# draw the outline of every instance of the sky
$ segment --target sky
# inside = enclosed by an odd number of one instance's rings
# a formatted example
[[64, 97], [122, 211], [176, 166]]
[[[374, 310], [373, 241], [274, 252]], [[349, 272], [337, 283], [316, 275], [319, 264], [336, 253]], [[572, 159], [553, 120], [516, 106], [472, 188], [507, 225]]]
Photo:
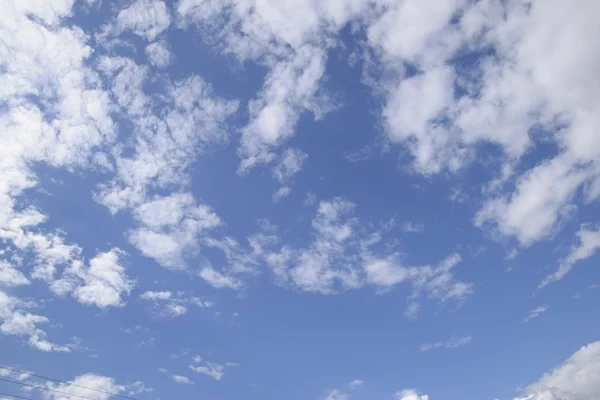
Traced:
[[12, 394], [36, 400], [107, 400], [127, 396], [141, 400], [177, 399], [236, 400], [592, 400], [600, 398], [600, 255], [600, 2], [591, 0], [176, 0], [0, 0], [0, 291], [0, 367], [0, 400]]

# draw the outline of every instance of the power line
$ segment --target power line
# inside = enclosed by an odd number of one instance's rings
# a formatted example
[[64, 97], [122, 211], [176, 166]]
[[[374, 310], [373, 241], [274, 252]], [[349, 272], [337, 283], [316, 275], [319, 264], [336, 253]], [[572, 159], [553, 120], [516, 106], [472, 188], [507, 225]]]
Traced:
[[14, 399], [29, 400], [34, 400], [34, 399], [27, 397], [26, 397], [10, 394], [0, 392], [0, 396], [7, 396]]
[[0, 378], [0, 381], [11, 383], [15, 384], [29, 387], [41, 390], [52, 392], [59, 394], [64, 395], [71, 397], [75, 397], [80, 398], [86, 400], [93, 400], [91, 398], [74, 394], [72, 394], [65, 392], [40, 386], [17, 381], [3, 378]]
[[109, 392], [98, 389], [91, 388], [60, 380], [48, 377], [41, 375], [34, 374], [26, 371], [0, 365], [0, 369], [2, 369], [18, 373], [27, 374], [27, 375], [46, 380], [71, 386], [76, 387], [87, 390], [93, 391], [111, 396], [129, 400], [137, 400], [137, 399], [127, 396]]

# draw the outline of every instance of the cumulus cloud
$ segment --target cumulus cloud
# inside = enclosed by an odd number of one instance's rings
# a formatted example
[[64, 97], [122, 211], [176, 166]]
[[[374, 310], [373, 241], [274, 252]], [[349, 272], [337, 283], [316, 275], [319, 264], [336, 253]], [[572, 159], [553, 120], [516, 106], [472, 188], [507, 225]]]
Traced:
[[399, 391], [395, 394], [394, 399], [397, 400], [429, 400], [429, 396], [427, 395], [419, 395], [418, 392], [412, 389], [404, 389], [406, 390]]
[[[391, 142], [404, 144], [412, 156], [414, 170], [427, 175], [448, 171], [458, 171], [476, 159], [479, 143], [490, 143], [501, 150], [498, 178], [490, 183], [490, 196], [476, 216], [476, 225], [490, 228], [500, 236], [514, 237], [522, 246], [528, 246], [555, 233], [572, 208], [578, 190], [583, 187], [587, 202], [598, 197], [598, 154], [600, 143], [594, 133], [600, 104], [591, 94], [598, 83], [592, 72], [600, 59], [597, 46], [584, 38], [598, 36], [598, 25], [587, 16], [598, 11], [598, 4], [592, 0], [585, 1], [576, 8], [569, 7], [559, 1], [528, 3], [520, 0], [472, 2], [457, 0], [433, 7], [431, 1], [413, 1], [393, 2], [369, 22], [367, 28], [369, 43], [379, 60], [386, 77], [392, 76], [392, 83], [375, 77], [372, 85], [385, 94], [381, 117]], [[548, 139], [557, 146], [559, 152], [544, 157], [532, 167], [522, 166], [520, 162], [524, 154]], [[477, 63], [463, 65], [465, 55], [473, 56]], [[583, 43], [574, 48], [568, 43]], [[556, 46], [549, 44], [560, 37]]]
[[127, 30], [144, 38], [149, 41], [153, 40], [170, 26], [170, 14], [165, 3], [160, 0], [137, 0], [126, 8], [122, 9], [118, 14], [113, 28], [115, 35]]
[[176, 383], [183, 384], [191, 384], [193, 383], [188, 377], [180, 375], [172, 375], [171, 377]]
[[197, 244], [199, 237], [209, 230], [221, 225], [221, 221], [211, 208], [205, 205], [196, 205], [196, 201], [190, 193], [173, 193], [168, 196], [155, 198], [144, 203], [134, 210], [134, 217], [140, 226], [132, 231], [129, 236], [129, 241], [145, 255], [154, 259], [160, 264], [168, 268], [185, 268], [184, 256], [186, 252], [192, 252], [197, 249]]
[[595, 342], [581, 348], [570, 357], [561, 365], [544, 375], [536, 382], [528, 386], [524, 397], [515, 398], [515, 400], [591, 400], [600, 397], [600, 342]]
[[24, 310], [35, 306], [35, 303], [25, 302], [15, 297], [11, 296], [0, 290], [0, 334], [10, 336], [25, 337], [29, 345], [38, 350], [45, 352], [69, 352], [70, 348], [66, 346], [57, 345], [45, 339], [47, 335], [39, 326], [50, 322], [48, 318], [43, 316], [32, 314]]
[[335, 107], [335, 103], [328, 98], [319, 87], [325, 71], [326, 51], [334, 42], [328, 40], [329, 34], [337, 31], [364, 10], [369, 2], [360, 0], [338, 1], [331, 3], [296, 1], [292, 3], [230, 0], [217, 3], [194, 0], [181, 0], [176, 7], [181, 26], [198, 25], [213, 33], [213, 39], [204, 38], [222, 46], [224, 52], [235, 56], [242, 60], [252, 59], [265, 64], [269, 70], [261, 91], [249, 104], [250, 121], [242, 130], [242, 138], [239, 150], [241, 161], [238, 171], [242, 173], [258, 165], [276, 160], [275, 150], [294, 134], [295, 127], [302, 112], [312, 112], [317, 118]]
[[7, 287], [26, 285], [30, 284], [30, 282], [25, 276], [22, 272], [12, 266], [11, 264], [4, 260], [0, 260], [0, 285], [9, 286]]
[[[118, 394], [126, 392], [130, 387], [116, 384], [113, 378], [94, 374], [83, 374], [66, 383], [47, 383], [46, 387], [61, 393], [46, 391], [42, 393], [43, 398], [47, 400], [74, 400], [83, 397], [93, 400], [108, 400], [113, 397], [112, 394]], [[135, 383], [130, 389], [141, 388], [140, 384]]]
[[120, 307], [124, 305], [123, 297], [128, 295], [136, 283], [127, 276], [125, 269], [121, 264], [120, 259], [124, 254], [120, 249], [115, 248], [107, 252], [99, 254], [89, 261], [89, 266], [85, 267], [83, 261], [76, 260], [70, 267], [66, 268], [61, 278], [51, 282], [50, 288], [58, 295], [70, 294], [78, 301], [83, 304], [96, 306], [102, 309], [109, 307]]
[[167, 44], [165, 41], [160, 41], [149, 44], [147, 47], [146, 45], [145, 51], [149, 61], [153, 65], [158, 68], [164, 68], [168, 66], [171, 62], [172, 56]]
[[281, 183], [283, 184], [300, 171], [308, 156], [307, 154], [298, 149], [289, 148], [285, 151], [281, 157], [277, 165], [273, 169], [273, 177]]
[[274, 192], [272, 199], [275, 203], [279, 202], [282, 199], [290, 195], [292, 190], [291, 191], [291, 187], [283, 186]]

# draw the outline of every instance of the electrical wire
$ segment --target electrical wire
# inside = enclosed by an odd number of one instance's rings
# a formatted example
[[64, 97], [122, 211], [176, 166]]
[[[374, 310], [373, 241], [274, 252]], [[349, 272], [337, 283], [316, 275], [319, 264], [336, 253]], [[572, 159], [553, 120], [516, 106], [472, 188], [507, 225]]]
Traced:
[[25, 397], [17, 395], [9, 394], [0, 392], [0, 397], [6, 397], [6, 396], [14, 399], [27, 400], [34, 400], [34, 399], [27, 397]]
[[33, 388], [45, 391], [53, 392], [59, 394], [71, 397], [74, 397], [79, 398], [85, 400], [94, 400], [89, 397], [82, 396], [61, 391], [44, 387], [45, 386], [40, 386], [27, 383], [8, 379], [2, 378], [0, 378], [0, 381], [19, 385]]
[[111, 396], [129, 400], [138, 400], [134, 398], [127, 396], [109, 392], [98, 389], [91, 388], [60, 380], [48, 377], [41, 375], [34, 374], [26, 371], [0, 365], [0, 369], [2, 369], [18, 373], [26, 374], [30, 376], [42, 379], [75, 387], [96, 392], [104, 394]]

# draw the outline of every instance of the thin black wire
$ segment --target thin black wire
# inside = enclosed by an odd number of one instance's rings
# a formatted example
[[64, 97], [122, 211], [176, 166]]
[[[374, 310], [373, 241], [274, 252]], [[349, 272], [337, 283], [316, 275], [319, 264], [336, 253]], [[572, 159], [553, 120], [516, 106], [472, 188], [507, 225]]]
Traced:
[[34, 400], [34, 399], [27, 397], [26, 397], [10, 394], [0, 392], [0, 396], [7, 396], [14, 399], [29, 400]]
[[101, 393], [112, 396], [130, 400], [137, 400], [137, 399], [123, 395], [118, 394], [105, 391], [98, 389], [90, 388], [79, 385], [72, 383], [52, 378], [34, 374], [29, 372], [13, 368], [0, 365], [0, 369], [2, 369], [18, 373], [27, 374], [27, 375], [46, 380], [64, 384], [71, 386], [96, 392]]
[[15, 384], [29, 387], [41, 390], [52, 392], [59, 394], [64, 395], [71, 397], [75, 397], [80, 398], [86, 400], [94, 400], [90, 398], [83, 396], [72, 394], [65, 392], [40, 386], [17, 381], [3, 378], [0, 378], [0, 381], [11, 383]]

